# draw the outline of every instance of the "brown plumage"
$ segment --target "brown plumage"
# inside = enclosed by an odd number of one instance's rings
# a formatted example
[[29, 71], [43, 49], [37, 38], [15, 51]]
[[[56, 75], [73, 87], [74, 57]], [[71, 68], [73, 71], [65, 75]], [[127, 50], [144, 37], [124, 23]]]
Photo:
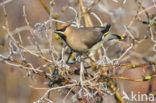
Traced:
[[[66, 26], [63, 26], [55, 30], [55, 33], [59, 34], [62, 39], [66, 42], [71, 49], [75, 51], [80, 53], [87, 52], [92, 52], [89, 50], [92, 50], [97, 51], [95, 50], [99, 48], [99, 46], [97, 46], [97, 48], [94, 46], [100, 42], [104, 43], [102, 42], [113, 39], [121, 39], [121, 37], [117, 35], [113, 34], [109, 34], [105, 35], [109, 30], [111, 26], [109, 25], [108, 25], [105, 27], [83, 27], [79, 28], [73, 27], [69, 25]], [[94, 47], [94, 49], [91, 48]]]

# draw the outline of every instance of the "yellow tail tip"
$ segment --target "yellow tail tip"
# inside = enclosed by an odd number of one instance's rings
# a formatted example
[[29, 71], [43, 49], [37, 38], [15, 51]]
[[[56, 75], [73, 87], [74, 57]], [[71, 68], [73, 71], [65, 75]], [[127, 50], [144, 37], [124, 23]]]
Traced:
[[124, 40], [125, 39], [122, 35], [121, 38], [121, 40]]

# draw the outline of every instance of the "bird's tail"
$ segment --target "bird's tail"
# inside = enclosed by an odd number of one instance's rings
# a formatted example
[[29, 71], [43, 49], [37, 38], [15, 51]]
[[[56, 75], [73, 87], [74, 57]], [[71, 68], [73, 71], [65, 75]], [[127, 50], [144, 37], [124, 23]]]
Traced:
[[105, 41], [111, 40], [114, 39], [122, 40], [126, 39], [122, 36], [115, 34], [108, 33], [103, 39]]
[[114, 39], [124, 40], [126, 38], [124, 37], [116, 34], [112, 34], [113, 37], [114, 35]]

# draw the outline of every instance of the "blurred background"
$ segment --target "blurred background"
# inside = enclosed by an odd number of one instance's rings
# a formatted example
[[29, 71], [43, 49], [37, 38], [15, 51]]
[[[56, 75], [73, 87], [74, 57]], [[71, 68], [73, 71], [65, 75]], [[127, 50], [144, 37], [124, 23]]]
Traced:
[[[36, 76], [32, 76], [28, 77], [26, 76], [27, 72], [23, 69], [8, 65], [3, 62], [0, 62], [0, 103], [31, 103], [37, 100], [43, 96], [46, 90], [37, 90], [30, 87], [30, 86], [42, 88], [43, 87], [47, 87], [47, 80]], [[103, 23], [108, 23], [112, 24], [111, 33], [123, 34], [125, 30], [125, 26], [127, 26], [136, 15], [139, 8], [136, 2], [138, 0], [117, 0], [104, 0], [100, 0], [100, 2], [95, 5], [92, 10], [99, 16]], [[26, 25], [23, 15], [23, 7], [25, 4], [25, 9], [27, 17], [31, 27], [34, 28], [35, 23], [43, 23], [49, 19], [49, 15], [42, 5], [40, 0], [10, 0], [5, 6], [7, 14], [9, 26], [10, 31], [14, 31], [15, 29]], [[139, 59], [145, 57], [152, 60], [153, 62], [156, 61], [156, 56], [153, 50], [153, 44], [150, 38], [144, 40], [132, 49], [129, 54], [124, 57], [123, 62], [133, 64], [138, 64], [147, 63], [143, 59]], [[118, 80], [119, 85], [121, 90], [123, 90], [129, 93], [133, 90], [135, 93], [146, 94], [151, 84], [151, 88], [152, 94], [156, 93], [156, 79], [152, 79], [152, 80], [144, 82], [136, 82], [124, 80]], [[146, 75], [152, 75], [152, 69], [138, 68], [139, 69], [132, 70], [124, 69], [120, 75], [128, 78], [137, 79], [141, 78]], [[149, 27], [136, 19], [133, 24], [129, 29], [134, 36], [138, 39], [144, 38]], [[54, 12], [57, 13], [61, 11], [64, 7], [68, 6], [69, 2], [71, 3], [71, 6], [78, 10], [79, 0], [55, 0]], [[5, 23], [5, 18], [2, 5], [0, 5], [0, 40], [2, 41], [7, 34], [7, 33], [2, 27]], [[22, 38], [24, 46], [30, 49], [35, 49], [30, 46], [31, 45], [30, 41], [31, 37], [30, 32], [26, 31], [23, 31], [20, 33]], [[62, 14], [59, 19], [66, 22], [74, 19], [75, 15], [73, 11], [66, 9]], [[55, 103], [59, 103], [63, 102], [59, 98], [64, 98], [64, 93], [60, 93], [57, 91], [52, 91], [54, 92], [52, 95]], [[26, 54], [26, 59], [37, 67], [42, 62], [35, 57], [33, 57], [30, 55]], [[6, 40], [4, 44], [1, 41], [0, 54], [6, 56], [8, 55], [8, 44]], [[154, 0], [139, 0], [145, 8], [152, 6]], [[39, 39], [38, 39], [40, 47], [48, 48], [46, 38]], [[113, 47], [107, 48], [109, 53], [107, 54], [111, 58], [116, 58], [114, 52], [110, 52], [115, 47], [111, 46]], [[110, 96], [106, 96], [103, 103], [107, 103], [111, 99], [111, 103], [115, 103], [115, 100]], [[92, 21], [94, 26], [99, 26], [100, 24], [94, 16], [91, 16]], [[95, 0], [84, 0], [86, 8], [90, 6]], [[58, 51], [62, 48], [54, 37], [52, 42], [56, 42], [55, 46]], [[148, 10], [149, 14], [156, 13], [156, 8]], [[144, 20], [148, 20], [144, 13], [139, 16]], [[50, 0], [44, 0], [49, 7], [50, 3]], [[156, 27], [153, 28], [155, 40]], [[125, 47], [123, 42], [120, 45], [122, 49]], [[1, 3], [9, 0], [0, 0], [0, 4]], [[15, 37], [18, 41], [19, 39], [16, 34]], [[71, 102], [71, 98], [67, 103]], [[127, 1], [124, 4], [123, 1]], [[127, 101], [126, 103], [132, 103]], [[55, 24], [53, 27], [55, 28]]]

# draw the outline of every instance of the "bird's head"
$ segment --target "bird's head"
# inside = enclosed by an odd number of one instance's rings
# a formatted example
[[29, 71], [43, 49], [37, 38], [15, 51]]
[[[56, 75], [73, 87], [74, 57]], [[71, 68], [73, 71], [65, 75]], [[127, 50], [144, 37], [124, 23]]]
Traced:
[[70, 24], [66, 25], [65, 25], [57, 28], [54, 32], [55, 33], [57, 33], [62, 39], [66, 41], [66, 38], [69, 33], [70, 25]]

